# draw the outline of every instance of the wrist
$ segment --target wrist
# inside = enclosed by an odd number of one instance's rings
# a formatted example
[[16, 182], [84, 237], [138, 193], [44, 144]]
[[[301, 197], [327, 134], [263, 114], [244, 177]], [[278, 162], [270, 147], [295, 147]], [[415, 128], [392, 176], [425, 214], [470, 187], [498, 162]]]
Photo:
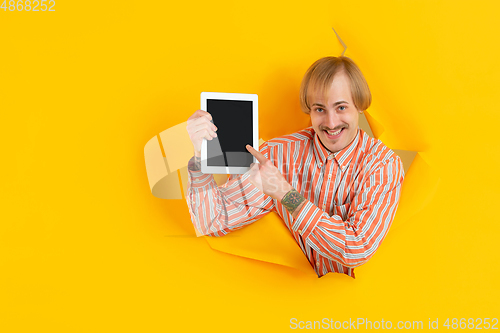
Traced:
[[305, 204], [306, 200], [300, 193], [293, 188], [288, 192], [287, 192], [280, 202], [295, 219], [297, 215], [303, 205]]
[[198, 172], [201, 171], [201, 158], [196, 156], [193, 156], [188, 163], [188, 170], [190, 170], [194, 172]]
[[283, 199], [286, 195], [288, 193], [292, 190], [295, 189], [288, 183], [286, 183], [278, 193], [277, 193], [275, 198], [278, 202], [282, 202]]

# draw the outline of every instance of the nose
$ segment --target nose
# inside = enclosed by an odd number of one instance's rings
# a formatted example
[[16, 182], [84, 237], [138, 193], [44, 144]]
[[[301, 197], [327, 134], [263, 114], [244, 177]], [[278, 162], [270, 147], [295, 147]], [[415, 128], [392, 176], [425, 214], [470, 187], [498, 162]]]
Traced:
[[326, 127], [331, 130], [336, 130], [339, 128], [335, 128], [341, 125], [342, 123], [339, 118], [339, 117], [335, 111], [330, 110], [328, 111], [327, 111], [324, 123], [324, 127]]

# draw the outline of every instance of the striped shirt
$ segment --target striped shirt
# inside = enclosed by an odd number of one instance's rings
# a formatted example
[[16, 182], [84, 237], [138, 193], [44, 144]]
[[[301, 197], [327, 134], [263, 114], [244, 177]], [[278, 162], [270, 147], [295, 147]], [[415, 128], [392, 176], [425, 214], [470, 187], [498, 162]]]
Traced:
[[194, 167], [194, 157], [188, 162], [189, 177], [187, 201], [193, 224], [199, 233], [210, 236], [221, 236], [250, 224], [272, 211], [279, 214], [319, 277], [331, 272], [344, 273], [354, 278], [354, 268], [363, 264], [372, 257], [386, 235], [392, 223], [398, 205], [404, 174], [402, 160], [379, 140], [369, 137], [360, 127], [352, 143], [341, 150], [332, 154], [323, 146], [313, 128], [309, 127], [298, 132], [270, 140], [260, 145], [260, 152], [275, 165], [288, 182], [307, 199], [294, 219], [281, 203], [262, 192], [248, 181], [249, 174], [232, 175], [224, 185], [218, 187], [211, 174], [203, 174]]

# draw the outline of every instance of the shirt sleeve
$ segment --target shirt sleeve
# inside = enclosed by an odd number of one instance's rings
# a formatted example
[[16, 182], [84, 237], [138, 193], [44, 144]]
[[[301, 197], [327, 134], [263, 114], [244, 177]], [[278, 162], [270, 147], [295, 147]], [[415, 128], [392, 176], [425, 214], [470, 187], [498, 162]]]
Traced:
[[[188, 186], [186, 199], [193, 225], [198, 233], [207, 236], [223, 236], [232, 231], [240, 229], [245, 226], [254, 222], [275, 209], [275, 204], [273, 199], [262, 192], [248, 180], [249, 176], [248, 172], [242, 175], [231, 175], [230, 179], [222, 186], [218, 186], [214, 179], [212, 174], [204, 174], [194, 167], [194, 158], [192, 158], [188, 165]], [[268, 147], [266, 142], [261, 146], [260, 151], [264, 156], [268, 157]]]
[[400, 158], [395, 155], [386, 161], [380, 163], [374, 171], [369, 174], [361, 188], [352, 200], [346, 221], [339, 215], [331, 216], [308, 200], [301, 208], [293, 222], [292, 229], [301, 235], [306, 243], [321, 255], [331, 260], [339, 262], [344, 266], [353, 268], [361, 265], [368, 261], [380, 245], [391, 225], [398, 206], [401, 188], [404, 178], [404, 169]]

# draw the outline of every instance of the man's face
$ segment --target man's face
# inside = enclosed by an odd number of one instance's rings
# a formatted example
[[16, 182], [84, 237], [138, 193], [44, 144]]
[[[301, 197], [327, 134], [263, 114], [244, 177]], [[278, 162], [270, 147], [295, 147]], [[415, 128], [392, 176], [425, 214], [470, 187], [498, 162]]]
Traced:
[[[310, 115], [313, 128], [317, 134], [323, 146], [331, 152], [336, 152], [341, 150], [351, 143], [357, 134], [359, 113], [352, 100], [350, 88], [350, 82], [348, 76], [342, 71], [335, 75], [331, 86], [327, 94], [328, 100], [325, 101], [320, 90], [311, 95], [309, 102], [311, 109]], [[340, 133], [332, 134], [342, 129]]]

